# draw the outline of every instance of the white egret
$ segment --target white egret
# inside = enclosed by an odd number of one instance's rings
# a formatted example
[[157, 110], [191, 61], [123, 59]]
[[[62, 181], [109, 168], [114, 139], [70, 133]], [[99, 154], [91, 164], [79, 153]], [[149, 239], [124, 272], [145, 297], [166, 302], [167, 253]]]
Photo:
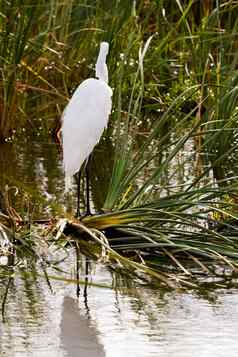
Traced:
[[[77, 216], [79, 216], [79, 192], [81, 167], [84, 161], [88, 159], [95, 146], [99, 141], [103, 132], [107, 125], [112, 103], [112, 90], [108, 84], [108, 72], [106, 62], [109, 46], [107, 42], [101, 42], [100, 49], [96, 65], [96, 78], [89, 78], [82, 82], [78, 87], [64, 110], [62, 117], [62, 129], [63, 155], [63, 162], [65, 174], [66, 190], [70, 187], [71, 178], [79, 171], [78, 194], [78, 199]], [[89, 179], [87, 174], [87, 214], [90, 214], [89, 201]]]

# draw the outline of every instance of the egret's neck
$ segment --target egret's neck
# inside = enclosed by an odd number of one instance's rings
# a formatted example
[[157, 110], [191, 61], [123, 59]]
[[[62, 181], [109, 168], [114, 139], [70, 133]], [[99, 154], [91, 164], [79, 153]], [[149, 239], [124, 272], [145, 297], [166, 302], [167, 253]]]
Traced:
[[105, 81], [107, 84], [108, 80], [108, 71], [106, 63], [106, 59], [108, 52], [108, 50], [109, 46], [107, 42], [102, 42], [100, 46], [100, 50], [96, 64], [96, 77], [101, 80]]

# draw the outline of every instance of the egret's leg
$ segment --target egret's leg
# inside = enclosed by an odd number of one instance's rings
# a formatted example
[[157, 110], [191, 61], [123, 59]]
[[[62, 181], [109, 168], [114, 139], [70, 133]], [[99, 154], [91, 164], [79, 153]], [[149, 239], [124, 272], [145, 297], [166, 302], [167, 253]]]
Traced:
[[76, 294], [78, 298], [80, 294], [79, 275], [79, 271], [80, 267], [79, 261], [80, 253], [79, 247], [77, 242], [75, 242], [76, 258], [76, 278], [77, 282], [76, 289]]
[[92, 215], [90, 208], [90, 177], [91, 159], [91, 154], [88, 158], [86, 165], [86, 216]]
[[87, 303], [87, 292], [88, 282], [89, 266], [89, 261], [87, 257], [86, 256], [85, 267], [85, 282], [84, 289], [85, 307], [88, 308]]
[[81, 178], [81, 173], [82, 173], [80, 169], [79, 172], [78, 171], [76, 178], [77, 176], [77, 208], [76, 217], [77, 219], [80, 215], [80, 190], [81, 192], [80, 188]]

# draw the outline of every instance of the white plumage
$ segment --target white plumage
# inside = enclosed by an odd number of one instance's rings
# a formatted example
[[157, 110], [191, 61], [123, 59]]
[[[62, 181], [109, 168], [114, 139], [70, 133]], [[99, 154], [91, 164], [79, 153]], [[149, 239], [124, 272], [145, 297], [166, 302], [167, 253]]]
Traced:
[[104, 129], [107, 125], [112, 103], [111, 99], [112, 95], [112, 89], [107, 85], [108, 77], [108, 73], [106, 63], [106, 58], [108, 51], [108, 43], [102, 41], [100, 48], [100, 50], [96, 65], [96, 78], [90, 78], [82, 82], [76, 90], [65, 109], [62, 118], [62, 130], [63, 152], [63, 162], [66, 178], [66, 186], [68, 186], [70, 179], [81, 167], [83, 163], [92, 152], [94, 147], [99, 141]]

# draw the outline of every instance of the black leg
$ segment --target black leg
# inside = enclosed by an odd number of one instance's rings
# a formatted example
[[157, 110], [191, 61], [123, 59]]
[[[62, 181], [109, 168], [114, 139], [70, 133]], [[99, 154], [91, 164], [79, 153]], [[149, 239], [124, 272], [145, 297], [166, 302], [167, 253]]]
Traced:
[[87, 302], [87, 292], [88, 282], [89, 266], [89, 261], [87, 257], [85, 257], [86, 261], [85, 262], [85, 279], [84, 292], [83, 296], [84, 294], [84, 300], [85, 306], [88, 312], [89, 310]]
[[80, 294], [79, 275], [79, 271], [80, 267], [79, 262], [79, 258], [80, 252], [79, 247], [77, 242], [75, 242], [76, 258], [76, 278], [77, 282], [76, 289], [76, 294], [78, 298]]
[[91, 155], [90, 155], [86, 164], [86, 216], [89, 216], [93, 214], [91, 214], [90, 205], [90, 175], [91, 159]]
[[81, 169], [77, 174], [77, 207], [76, 218], [80, 217], [80, 191], [81, 175]]

